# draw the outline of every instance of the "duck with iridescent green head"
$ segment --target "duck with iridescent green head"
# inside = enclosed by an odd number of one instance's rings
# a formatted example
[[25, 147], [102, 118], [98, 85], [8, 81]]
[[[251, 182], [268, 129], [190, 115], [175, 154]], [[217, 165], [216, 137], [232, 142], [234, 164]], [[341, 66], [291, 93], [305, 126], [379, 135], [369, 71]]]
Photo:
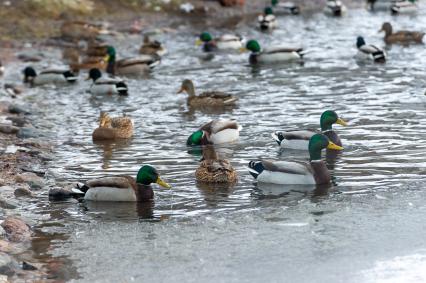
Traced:
[[242, 128], [235, 120], [223, 119], [217, 119], [209, 122], [204, 125], [188, 137], [187, 142], [188, 147], [189, 146], [197, 145], [216, 144], [231, 143], [237, 141], [239, 138], [239, 133]]
[[285, 148], [299, 150], [308, 150], [310, 138], [316, 134], [321, 133], [328, 137], [330, 141], [339, 146], [342, 146], [342, 143], [337, 133], [333, 131], [332, 124], [338, 124], [344, 126], [348, 125], [344, 120], [339, 117], [336, 112], [331, 110], [327, 110], [322, 113], [320, 120], [321, 132], [314, 130], [303, 130], [281, 131], [277, 131], [272, 134], [273, 139], [277, 142], [280, 147]]
[[343, 148], [333, 143], [324, 134], [314, 134], [309, 141], [309, 149], [310, 159], [309, 163], [294, 161], [271, 161], [267, 160], [253, 161], [249, 161], [249, 172], [258, 182], [284, 185], [288, 185], [292, 184], [297, 185], [318, 185], [330, 183], [331, 177], [325, 162], [321, 158], [321, 153], [322, 149], [342, 150]]
[[264, 10], [263, 14], [259, 15], [258, 18], [258, 22], [260, 30], [265, 31], [270, 31], [278, 27], [278, 23], [271, 7], [266, 7]]
[[116, 51], [114, 47], [108, 45], [106, 58], [107, 64], [107, 73], [113, 76], [117, 75], [130, 76], [134, 76], [143, 75], [156, 66], [160, 63], [161, 59], [157, 54], [149, 55], [140, 55], [137, 57], [131, 58], [127, 58], [116, 60]]
[[172, 187], [161, 179], [157, 170], [153, 167], [149, 165], [144, 165], [139, 170], [137, 174], [136, 179], [127, 175], [115, 176], [111, 176], [94, 179], [87, 181], [84, 185], [73, 190], [74, 195], [82, 197], [88, 201], [104, 201], [127, 202], [145, 202], [153, 200], [154, 196], [153, 188], [151, 184], [156, 183], [165, 188], [170, 188]]
[[249, 40], [246, 44], [246, 49], [250, 50], [251, 52], [249, 59], [249, 64], [274, 64], [288, 62], [301, 62], [305, 53], [307, 53], [300, 47], [276, 46], [265, 48], [261, 48], [260, 44], [255, 40]]
[[196, 42], [196, 46], [202, 45], [202, 50], [205, 52], [213, 52], [221, 50], [240, 50], [243, 46], [243, 38], [237, 35], [225, 34], [217, 38], [213, 38], [211, 34], [207, 32], [202, 32]]

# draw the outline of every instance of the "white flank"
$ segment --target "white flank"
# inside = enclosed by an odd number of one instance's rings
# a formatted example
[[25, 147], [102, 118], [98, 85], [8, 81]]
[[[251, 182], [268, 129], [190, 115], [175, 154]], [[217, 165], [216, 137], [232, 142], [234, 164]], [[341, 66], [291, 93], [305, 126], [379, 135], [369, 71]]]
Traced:
[[217, 47], [220, 49], [239, 49], [243, 47], [242, 42], [238, 39], [230, 41], [218, 41], [217, 43]]
[[132, 188], [124, 189], [120, 188], [104, 187], [97, 187], [91, 188], [86, 192], [84, 199], [92, 201], [107, 201], [128, 202], [133, 202], [137, 200], [134, 190]]
[[315, 181], [313, 175], [308, 173], [304, 175], [296, 174], [292, 174], [280, 172], [273, 172], [265, 170], [256, 178], [260, 182], [277, 184], [286, 185], [294, 184], [307, 185], [311, 185], [315, 184]]
[[66, 83], [67, 81], [63, 74], [55, 74], [51, 73], [45, 74], [42, 73], [35, 77], [34, 82], [35, 85], [54, 84], [57, 84]]
[[281, 147], [284, 148], [299, 150], [308, 150], [309, 142], [308, 140], [296, 140], [298, 139], [289, 140], [283, 139], [285, 140], [281, 141]]
[[296, 52], [279, 52], [275, 53], [270, 53], [272, 54], [265, 53], [261, 53], [258, 57], [258, 61], [261, 63], [273, 63], [286, 62], [297, 61], [301, 59], [300, 55]]
[[92, 85], [90, 89], [90, 93], [98, 95], [113, 94], [117, 94], [118, 92], [117, 88], [115, 84], [95, 84], [97, 83], [93, 84]]
[[233, 142], [239, 139], [239, 128], [238, 130], [234, 129], [226, 129], [210, 136], [210, 140], [215, 144], [217, 144], [228, 143]]

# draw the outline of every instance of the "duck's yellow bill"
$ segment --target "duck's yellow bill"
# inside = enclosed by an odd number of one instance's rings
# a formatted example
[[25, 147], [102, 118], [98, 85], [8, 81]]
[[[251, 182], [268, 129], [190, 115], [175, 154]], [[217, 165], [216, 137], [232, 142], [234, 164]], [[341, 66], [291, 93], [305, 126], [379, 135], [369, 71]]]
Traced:
[[156, 181], [157, 184], [165, 188], [171, 188], [171, 185], [170, 185], [164, 181], [159, 177], [158, 177]]
[[107, 54], [103, 59], [104, 62], [108, 62], [110, 58], [109, 54], [108, 56]]
[[203, 43], [201, 39], [197, 39], [195, 42], [195, 45], [198, 46], [202, 45], [202, 43]]
[[338, 118], [336, 122], [336, 124], [342, 125], [343, 126], [347, 126], [347, 123], [343, 120], [340, 118]]
[[333, 143], [334, 142], [329, 141], [327, 148], [328, 149], [339, 150], [343, 150], [344, 148]]

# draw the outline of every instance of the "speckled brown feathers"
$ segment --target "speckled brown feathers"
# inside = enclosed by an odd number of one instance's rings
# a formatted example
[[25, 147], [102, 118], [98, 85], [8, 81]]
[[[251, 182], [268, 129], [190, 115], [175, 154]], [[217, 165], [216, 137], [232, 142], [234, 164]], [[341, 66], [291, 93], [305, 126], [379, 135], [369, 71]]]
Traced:
[[129, 117], [122, 117], [110, 118], [108, 114], [104, 112], [101, 112], [100, 117], [100, 123], [98, 128], [93, 131], [92, 137], [94, 141], [107, 140], [124, 139], [129, 138], [133, 136], [133, 123]]
[[392, 44], [395, 43], [400, 44], [421, 43], [425, 34], [424, 32], [408, 31], [401, 31], [393, 32], [392, 26], [390, 23], [386, 22], [385, 23], [384, 22], [380, 31], [384, 31], [385, 33], [384, 41], [388, 44]]
[[203, 148], [203, 160], [200, 164], [195, 173], [197, 181], [207, 183], [235, 183], [237, 180], [237, 173], [228, 160], [220, 159], [217, 156], [214, 150], [213, 146], [207, 146]]

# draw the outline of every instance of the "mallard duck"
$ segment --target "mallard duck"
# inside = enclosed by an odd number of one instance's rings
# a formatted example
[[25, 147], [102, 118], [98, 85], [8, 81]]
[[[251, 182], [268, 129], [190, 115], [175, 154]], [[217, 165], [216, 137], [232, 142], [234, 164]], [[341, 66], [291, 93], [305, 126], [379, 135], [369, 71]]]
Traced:
[[267, 7], [264, 9], [264, 13], [258, 16], [258, 21], [260, 29], [263, 31], [271, 30], [277, 28], [278, 24], [278, 23], [271, 7]]
[[418, 7], [415, 0], [397, 0], [392, 4], [391, 9], [391, 13], [395, 15], [398, 14], [412, 14], [417, 12], [418, 8]]
[[367, 58], [372, 60], [377, 63], [385, 63], [386, 61], [386, 56], [385, 52], [381, 49], [373, 45], [367, 45], [365, 42], [364, 38], [360, 36], [358, 36], [357, 40], [356, 45], [358, 49], [358, 55], [361, 57]]
[[235, 120], [221, 119], [217, 119], [211, 121], [203, 126], [198, 130], [189, 136], [187, 140], [187, 146], [194, 145], [216, 144], [229, 143], [234, 142], [239, 139], [239, 133], [242, 128]]
[[219, 159], [212, 145], [208, 145], [203, 148], [203, 157], [200, 164], [195, 173], [196, 179], [197, 181], [205, 183], [235, 183], [237, 180], [237, 173], [228, 160], [223, 159]]
[[243, 38], [237, 35], [226, 34], [214, 39], [213, 38], [210, 33], [206, 32], [202, 32], [196, 42], [196, 45], [202, 45], [202, 50], [205, 52], [211, 52], [221, 50], [237, 50], [243, 48], [243, 43], [242, 45]]
[[391, 24], [389, 22], [385, 22], [384, 24], [383, 22], [382, 28], [378, 31], [380, 32], [384, 31], [385, 33], [384, 41], [388, 44], [398, 43], [399, 44], [421, 43], [422, 43], [423, 37], [425, 34], [424, 32], [406, 31], [398, 31], [394, 33], [393, 34], [393, 29]]
[[112, 118], [105, 112], [101, 111], [99, 121], [99, 127], [95, 129], [92, 135], [93, 141], [113, 140], [120, 139], [125, 139], [129, 138], [133, 136], [133, 125], [132, 121], [129, 117], [123, 116], [125, 117], [118, 117]]
[[83, 39], [92, 39], [102, 34], [106, 34], [110, 33], [100, 25], [95, 24], [83, 21], [65, 21], [61, 26], [60, 31], [63, 38], [80, 40]]
[[33, 67], [27, 67], [23, 70], [24, 78], [24, 83], [28, 83], [32, 86], [36, 85], [51, 84], [70, 83], [74, 83], [77, 81], [77, 77], [70, 70], [48, 69], [42, 70], [38, 75]]
[[105, 201], [128, 202], [148, 202], [154, 199], [154, 193], [151, 184], [156, 183], [161, 186], [166, 188], [170, 188], [172, 187], [160, 178], [159, 174], [155, 168], [149, 165], [144, 165], [139, 170], [137, 174], [136, 179], [130, 176], [125, 175], [119, 176], [112, 176], [94, 179], [88, 181], [82, 186], [74, 189], [74, 193], [76, 193], [85, 200], [90, 201]]
[[143, 55], [133, 58], [127, 58], [116, 61], [116, 52], [114, 47], [108, 45], [107, 52], [107, 61], [108, 63], [106, 71], [110, 74], [114, 76], [115, 75], [139, 75], [144, 74], [159, 64], [161, 60], [160, 56], [156, 55], [157, 54], [151, 55]]
[[303, 57], [306, 52], [301, 48], [293, 48], [281, 46], [270, 47], [262, 50], [259, 44], [256, 40], [249, 40], [246, 45], [246, 49], [250, 50], [251, 52], [249, 59], [250, 64], [270, 64], [287, 62], [296, 61], [302, 61]]
[[163, 56], [167, 51], [163, 45], [158, 41], [157, 40], [151, 41], [148, 35], [145, 35], [143, 40], [143, 44], [140, 49], [139, 52], [140, 54], [151, 55], [155, 54], [159, 56]]
[[[300, 150], [308, 150], [309, 141], [312, 136], [318, 133], [318, 131], [312, 130], [297, 130], [295, 131], [284, 131], [286, 132], [278, 131], [273, 133], [272, 136], [279, 146], [286, 148]], [[333, 131], [332, 126], [334, 124], [338, 124], [344, 126], [348, 125], [345, 121], [338, 117], [337, 112], [330, 110], [328, 110], [323, 112], [320, 119], [321, 133], [327, 136], [333, 143], [337, 145], [342, 146], [341, 141], [337, 133]]]
[[326, 184], [330, 182], [331, 178], [328, 170], [324, 161], [321, 160], [321, 150], [326, 148], [336, 150], [342, 150], [343, 148], [333, 143], [324, 134], [314, 134], [309, 141], [309, 147], [310, 161], [309, 163], [293, 161], [269, 161], [265, 160], [257, 161], [250, 161], [249, 166], [249, 172], [258, 182], [280, 184], [284, 185], [291, 184], [309, 185], [318, 184]]
[[324, 9], [324, 13], [331, 16], [335, 16], [339, 17], [344, 15], [346, 13], [347, 9], [345, 5], [339, 0], [327, 0], [327, 1], [326, 5]]
[[292, 2], [285, 2], [279, 3], [279, 0], [271, 0], [271, 3], [274, 10], [276, 14], [289, 14], [296, 15], [300, 14], [300, 7], [294, 3]]
[[393, 0], [367, 0], [367, 9], [371, 11], [389, 11], [391, 10], [391, 6], [393, 5], [395, 1]]
[[225, 106], [234, 105], [238, 98], [232, 95], [221, 92], [215, 91], [203, 92], [197, 96], [195, 93], [195, 88], [193, 83], [190, 79], [185, 79], [182, 83], [181, 87], [178, 93], [186, 92], [188, 94], [187, 105], [194, 107], [221, 107]]
[[113, 78], [102, 78], [102, 74], [100, 70], [95, 68], [89, 70], [89, 75], [86, 80], [91, 80], [92, 78], [93, 82], [90, 88], [90, 93], [95, 94], [102, 94], [102, 95], [106, 94], [110, 95], [115, 94], [124, 95], [128, 95], [128, 88], [125, 82], [119, 79]]

